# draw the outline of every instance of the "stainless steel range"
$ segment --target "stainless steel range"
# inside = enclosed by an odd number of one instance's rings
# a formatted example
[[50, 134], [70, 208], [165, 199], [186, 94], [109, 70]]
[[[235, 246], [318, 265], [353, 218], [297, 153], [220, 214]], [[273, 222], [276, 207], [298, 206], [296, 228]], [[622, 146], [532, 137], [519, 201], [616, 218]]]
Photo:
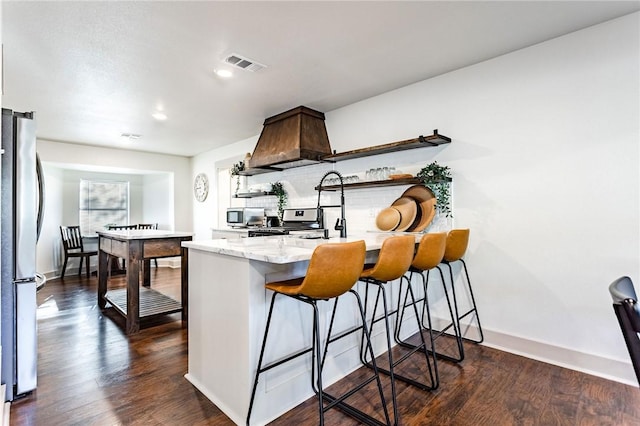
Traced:
[[310, 234], [311, 237], [320, 238], [323, 236], [322, 232], [324, 228], [323, 212], [322, 208], [301, 208], [297, 209], [285, 209], [283, 213], [283, 221], [282, 226], [276, 227], [261, 227], [248, 230], [248, 236], [252, 237], [278, 235], [301, 234]]

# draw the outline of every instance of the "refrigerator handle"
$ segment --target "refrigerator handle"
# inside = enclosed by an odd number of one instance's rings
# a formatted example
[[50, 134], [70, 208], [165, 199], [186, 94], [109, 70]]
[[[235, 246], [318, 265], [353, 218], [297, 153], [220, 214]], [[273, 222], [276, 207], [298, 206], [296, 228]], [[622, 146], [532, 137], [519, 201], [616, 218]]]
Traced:
[[45, 188], [44, 175], [39, 155], [38, 155], [36, 151], [36, 173], [38, 188], [38, 194], [37, 227], [37, 231], [36, 242], [38, 241], [40, 236], [43, 223], [43, 219], [45, 206], [45, 200], [44, 196], [45, 192]]

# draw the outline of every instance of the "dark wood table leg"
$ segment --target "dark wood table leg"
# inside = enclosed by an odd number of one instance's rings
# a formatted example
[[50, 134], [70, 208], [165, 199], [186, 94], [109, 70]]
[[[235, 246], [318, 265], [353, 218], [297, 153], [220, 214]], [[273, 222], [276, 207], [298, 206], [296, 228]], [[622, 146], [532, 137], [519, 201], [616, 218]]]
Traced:
[[143, 286], [148, 287], [150, 287], [150, 270], [151, 260], [149, 259], [144, 259], [143, 262], [143, 276], [142, 283], [143, 281]]
[[107, 265], [109, 255], [105, 252], [99, 249], [98, 260], [98, 301], [98, 305], [101, 309], [105, 308], [106, 304], [105, 296], [107, 291], [107, 278], [108, 274]]
[[127, 284], [127, 303], [126, 326], [125, 334], [131, 334], [139, 332], [140, 328], [139, 305], [139, 293], [140, 263], [141, 245], [139, 241], [131, 241], [129, 244], [129, 256], [126, 274]]
[[188, 319], [188, 252], [189, 252], [187, 248], [181, 247], [181, 292], [182, 314], [182, 318], [183, 326], [186, 326]]

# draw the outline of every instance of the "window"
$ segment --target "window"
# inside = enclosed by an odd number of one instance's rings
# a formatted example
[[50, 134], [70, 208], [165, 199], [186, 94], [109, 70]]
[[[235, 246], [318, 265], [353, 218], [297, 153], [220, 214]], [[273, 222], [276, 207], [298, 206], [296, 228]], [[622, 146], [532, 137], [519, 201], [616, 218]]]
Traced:
[[95, 231], [104, 230], [106, 225], [111, 224], [128, 224], [129, 220], [129, 182], [116, 182], [80, 180], [79, 209], [79, 222], [83, 235], [95, 235]]

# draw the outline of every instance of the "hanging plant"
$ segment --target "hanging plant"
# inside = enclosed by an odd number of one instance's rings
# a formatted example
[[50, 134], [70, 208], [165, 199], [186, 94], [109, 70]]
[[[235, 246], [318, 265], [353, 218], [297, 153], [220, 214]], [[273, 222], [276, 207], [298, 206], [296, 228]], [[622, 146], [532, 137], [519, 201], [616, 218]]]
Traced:
[[240, 175], [240, 172], [245, 170], [245, 166], [244, 161], [240, 161], [236, 163], [231, 167], [230, 172], [231, 176], [236, 176]]
[[230, 174], [232, 177], [236, 176], [236, 191], [234, 192], [238, 193], [240, 185], [240, 181], [239, 176], [240, 176], [240, 172], [245, 170], [245, 165], [244, 161], [239, 161], [232, 166], [230, 170]]
[[441, 166], [435, 161], [420, 170], [417, 175], [421, 182], [433, 192], [436, 197], [437, 205], [437, 211], [448, 217], [452, 216], [450, 200], [450, 190], [452, 178], [450, 168], [447, 166]]
[[282, 182], [276, 182], [271, 184], [271, 190], [277, 198], [278, 217], [281, 224], [283, 220], [283, 216], [284, 208], [286, 206], [288, 195], [284, 187]]

